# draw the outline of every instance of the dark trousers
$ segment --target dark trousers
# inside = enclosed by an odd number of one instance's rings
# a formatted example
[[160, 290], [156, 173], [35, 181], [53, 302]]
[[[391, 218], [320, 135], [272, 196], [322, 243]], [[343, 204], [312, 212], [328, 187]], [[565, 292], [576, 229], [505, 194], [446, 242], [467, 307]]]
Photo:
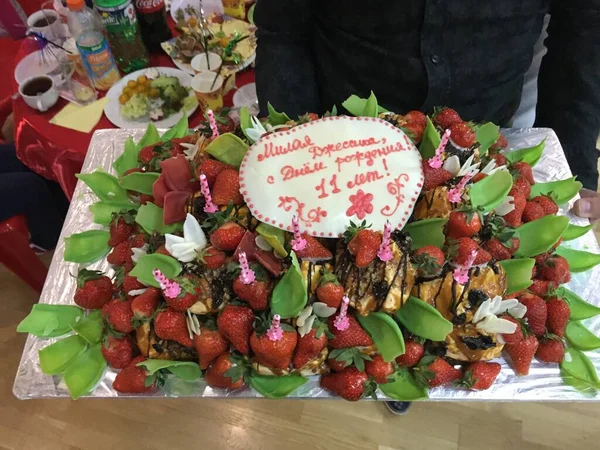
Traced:
[[69, 204], [59, 185], [40, 176], [30, 170], [19, 161], [16, 155], [14, 146], [10, 144], [0, 144], [0, 222], [17, 215], [26, 215], [32, 242], [45, 249], [53, 249], [56, 245]]

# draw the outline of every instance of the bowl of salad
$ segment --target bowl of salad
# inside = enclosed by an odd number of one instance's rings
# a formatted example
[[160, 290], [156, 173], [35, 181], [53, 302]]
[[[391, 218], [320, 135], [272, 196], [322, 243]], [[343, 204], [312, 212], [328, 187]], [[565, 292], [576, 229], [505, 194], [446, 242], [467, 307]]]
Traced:
[[190, 87], [192, 76], [178, 69], [162, 67], [139, 70], [124, 77], [109, 90], [107, 94], [108, 99], [104, 111], [108, 119], [116, 126], [122, 128], [145, 128], [151, 121], [159, 128], [166, 128], [174, 126], [184, 113], [189, 116], [194, 112], [198, 105], [197, 99]]

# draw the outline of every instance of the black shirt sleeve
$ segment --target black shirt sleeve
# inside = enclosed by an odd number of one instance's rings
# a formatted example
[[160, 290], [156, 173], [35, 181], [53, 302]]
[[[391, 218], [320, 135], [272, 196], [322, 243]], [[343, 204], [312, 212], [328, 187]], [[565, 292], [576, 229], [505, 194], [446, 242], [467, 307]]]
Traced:
[[551, 16], [546, 43], [548, 51], [542, 61], [538, 83], [539, 91], [535, 126], [554, 128], [563, 146], [571, 169], [585, 187], [596, 190], [598, 174], [597, 165], [598, 154], [596, 143], [600, 130], [600, 0], [552, 0], [550, 11]]
[[271, 103], [276, 110], [285, 112], [292, 117], [317, 110], [319, 103], [311, 44], [311, 29], [312, 9], [311, 0], [259, 0], [256, 5], [255, 22], [258, 28], [257, 33], [258, 38], [256, 68], [256, 83], [261, 115], [267, 115], [267, 102]]

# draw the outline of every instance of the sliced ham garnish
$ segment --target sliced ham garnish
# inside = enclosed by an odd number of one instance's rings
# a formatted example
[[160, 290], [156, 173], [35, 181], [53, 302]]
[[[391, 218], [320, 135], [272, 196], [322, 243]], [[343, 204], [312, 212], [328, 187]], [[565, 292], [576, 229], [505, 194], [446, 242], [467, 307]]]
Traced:
[[165, 177], [162, 173], [154, 183], [152, 189], [155, 202], [156, 206], [163, 207], [164, 205], [164, 201], [166, 194], [170, 191], [165, 181]]
[[182, 191], [171, 191], [166, 194], [164, 200], [164, 206], [163, 221], [165, 225], [176, 223], [185, 220], [186, 216], [186, 206], [192, 194], [190, 192]]
[[184, 155], [178, 155], [177, 157], [171, 158], [160, 162], [162, 174], [165, 178], [166, 184], [171, 191], [179, 191], [188, 190], [188, 185], [194, 177], [191, 171], [190, 164], [186, 159]]
[[250, 231], [246, 231], [234, 254], [233, 259], [237, 261], [240, 252], [244, 252], [246, 255], [249, 262], [258, 262], [274, 276], [279, 276], [283, 269], [281, 260], [276, 257], [271, 251], [266, 251], [259, 248], [255, 243], [256, 235]]

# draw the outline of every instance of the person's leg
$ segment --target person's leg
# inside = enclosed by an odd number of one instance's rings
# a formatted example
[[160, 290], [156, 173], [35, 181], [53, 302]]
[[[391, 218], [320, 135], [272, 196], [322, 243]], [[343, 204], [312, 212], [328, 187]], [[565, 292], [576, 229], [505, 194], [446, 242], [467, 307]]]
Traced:
[[407, 413], [412, 403], [412, 402], [387, 401], [386, 401], [385, 403], [390, 412], [396, 415], [403, 415]]
[[0, 144], [0, 174], [4, 173], [23, 172], [29, 171], [25, 165], [17, 158], [15, 148], [13, 144]]

